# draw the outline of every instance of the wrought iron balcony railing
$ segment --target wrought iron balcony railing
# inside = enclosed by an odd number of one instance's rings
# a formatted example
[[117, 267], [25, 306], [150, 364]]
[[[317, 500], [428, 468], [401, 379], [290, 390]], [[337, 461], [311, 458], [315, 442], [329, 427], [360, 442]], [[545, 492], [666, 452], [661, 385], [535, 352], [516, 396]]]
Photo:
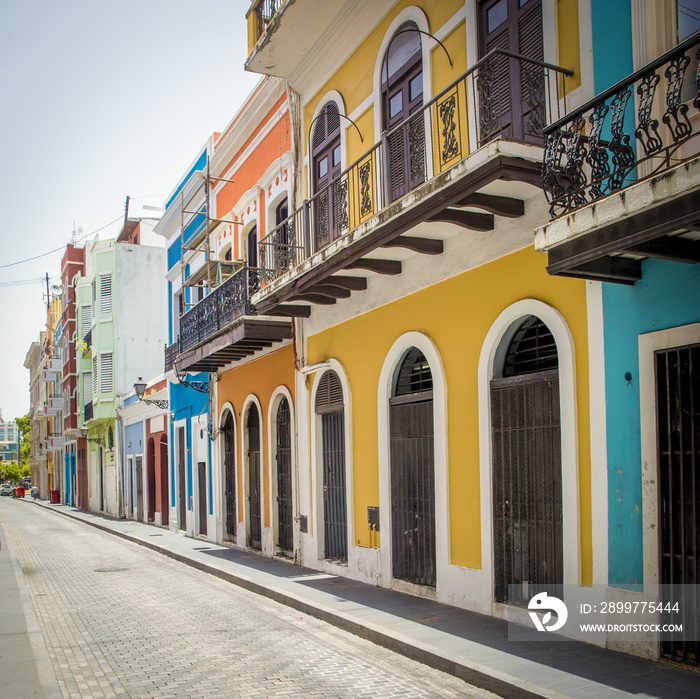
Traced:
[[371, 219], [403, 196], [446, 171], [483, 146], [499, 137], [539, 145], [544, 145], [543, 128], [566, 112], [564, 79], [573, 72], [496, 48], [477, 63], [465, 74], [401, 124], [382, 135], [382, 139], [330, 183], [316, 193], [260, 242], [260, 256], [266, 282], [270, 281], [295, 268], [313, 254]]
[[681, 44], [544, 130], [547, 138], [543, 167], [543, 187], [550, 205], [551, 218], [568, 213], [646, 177], [671, 168], [678, 163], [698, 155], [698, 148], [687, 144], [698, 134], [697, 117], [700, 107], [700, 34], [696, 34]]
[[180, 318], [180, 352], [183, 353], [212, 337], [238, 319], [246, 315], [255, 315], [255, 311], [250, 302], [250, 296], [258, 291], [260, 287], [261, 270], [245, 266], [236, 272]]
[[259, 0], [255, 7], [255, 12], [256, 20], [255, 24], [256, 30], [255, 41], [257, 42], [264, 32], [267, 26], [282, 4], [283, 4], [284, 0]]
[[166, 373], [171, 370], [174, 366], [176, 358], [179, 353], [179, 339], [176, 342], [170, 345], [165, 347], [164, 358], [164, 372]]

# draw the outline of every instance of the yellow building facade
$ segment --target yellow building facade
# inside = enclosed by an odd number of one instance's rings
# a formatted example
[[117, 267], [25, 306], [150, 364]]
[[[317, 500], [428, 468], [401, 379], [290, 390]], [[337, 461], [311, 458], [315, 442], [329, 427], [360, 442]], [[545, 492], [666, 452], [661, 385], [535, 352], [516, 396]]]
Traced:
[[602, 575], [605, 545], [593, 516], [592, 494], [600, 474], [591, 457], [590, 365], [599, 358], [590, 338], [600, 312], [599, 290], [581, 280], [549, 276], [544, 255], [534, 252], [533, 231], [549, 218], [541, 186], [542, 126], [589, 96], [592, 86], [582, 76], [586, 68], [586, 20], [577, 2], [455, 2], [340, 3], [332, 8], [287, 3], [269, 17], [264, 3], [253, 3], [249, 12], [249, 69], [285, 77], [294, 96], [297, 163], [295, 209], [285, 225], [260, 242], [280, 256], [253, 301], [259, 312], [294, 316], [297, 365], [295, 390], [297, 511], [306, 528], [299, 533], [299, 559], [307, 566], [485, 612], [504, 615], [538, 585], [590, 585]]

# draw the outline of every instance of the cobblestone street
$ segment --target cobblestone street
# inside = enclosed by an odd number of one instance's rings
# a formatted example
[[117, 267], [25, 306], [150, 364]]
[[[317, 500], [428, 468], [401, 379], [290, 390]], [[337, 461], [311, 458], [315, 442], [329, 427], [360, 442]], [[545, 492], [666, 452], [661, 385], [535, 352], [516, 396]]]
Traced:
[[27, 587], [63, 697], [490, 697], [490, 694], [305, 615], [121, 539], [41, 508], [3, 498], [0, 503], [3, 544], [9, 537], [23, 575], [18, 584]]

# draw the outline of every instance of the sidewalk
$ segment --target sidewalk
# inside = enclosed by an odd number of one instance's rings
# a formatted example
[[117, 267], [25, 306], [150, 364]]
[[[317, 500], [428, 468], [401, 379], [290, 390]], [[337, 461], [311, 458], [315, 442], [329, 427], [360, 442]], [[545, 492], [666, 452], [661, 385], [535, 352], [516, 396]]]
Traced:
[[637, 699], [695, 699], [700, 696], [700, 672], [677, 668], [669, 664], [641, 659], [578, 642], [542, 643], [521, 643], [508, 641], [507, 622], [421, 598], [323, 573], [245, 551], [219, 545], [132, 520], [121, 520], [82, 511], [72, 507], [37, 501], [39, 505], [127, 539], [286, 605], [507, 698], [527, 699], [536, 697], [590, 699], [633, 697]]

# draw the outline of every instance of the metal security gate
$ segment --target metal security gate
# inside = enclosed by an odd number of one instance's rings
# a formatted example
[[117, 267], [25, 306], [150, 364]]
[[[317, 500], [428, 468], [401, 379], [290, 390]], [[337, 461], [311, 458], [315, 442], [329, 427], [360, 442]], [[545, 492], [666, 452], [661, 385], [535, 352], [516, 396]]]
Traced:
[[225, 523], [227, 537], [233, 540], [236, 534], [236, 483], [235, 460], [235, 441], [233, 421], [231, 413], [227, 412], [222, 430], [224, 435], [225, 498], [226, 512], [226, 518]]
[[434, 432], [433, 424], [432, 376], [426, 359], [420, 351], [414, 348], [409, 351], [398, 369], [390, 402], [390, 441], [392, 532], [392, 574], [394, 578], [415, 584], [434, 587], [436, 583]]
[[[536, 591], [553, 590], [553, 586], [563, 583], [562, 502], [560, 447], [559, 384], [557, 370], [491, 381], [491, 394], [493, 430], [493, 496], [494, 516], [495, 600], [510, 604], [525, 605]], [[508, 589], [508, 585], [521, 586], [517, 592]]]
[[530, 315], [516, 330], [509, 344], [503, 367], [503, 377], [491, 380], [493, 502], [495, 601], [523, 607], [536, 592], [546, 591], [552, 594], [561, 594], [557, 587], [563, 583], [563, 525], [560, 416], [558, 360], [555, 340], [546, 325], [536, 317]]
[[207, 507], [206, 484], [206, 462], [198, 462], [198, 499], [199, 521], [199, 534], [203, 536], [207, 535]]
[[339, 378], [335, 372], [329, 371], [321, 378], [316, 396], [315, 409], [321, 418], [322, 440], [325, 558], [342, 561], [347, 561], [347, 517], [345, 459], [344, 414], [342, 389]]
[[136, 469], [136, 481], [137, 503], [137, 518], [140, 522], [144, 520], [144, 509], [143, 486], [143, 457], [139, 455], [135, 457]]
[[257, 407], [253, 405], [249, 408], [247, 424], [248, 434], [248, 460], [249, 494], [250, 542], [250, 546], [257, 549], [261, 549], [261, 493], [260, 470], [260, 425]]
[[[683, 638], [661, 642], [661, 656], [695, 666], [700, 665], [700, 627], [700, 510], [698, 504], [700, 477], [700, 344], [661, 351], [655, 353], [657, 402], [658, 468], [660, 584], [675, 586], [668, 589], [665, 601], [675, 603], [680, 597], [679, 612], [671, 614], [661, 622], [683, 625]], [[684, 599], [679, 595], [683, 590], [686, 594]]]
[[277, 429], [276, 459], [277, 465], [277, 494], [278, 516], [278, 547], [284, 551], [293, 551], [292, 510], [292, 479], [291, 456], [291, 412], [287, 398], [282, 398], [277, 411], [276, 425]]
[[179, 514], [178, 529], [184, 531], [186, 528], [186, 512], [187, 508], [186, 495], [186, 479], [185, 475], [186, 465], [186, 455], [185, 428], [177, 428], [178, 437], [178, 476]]

